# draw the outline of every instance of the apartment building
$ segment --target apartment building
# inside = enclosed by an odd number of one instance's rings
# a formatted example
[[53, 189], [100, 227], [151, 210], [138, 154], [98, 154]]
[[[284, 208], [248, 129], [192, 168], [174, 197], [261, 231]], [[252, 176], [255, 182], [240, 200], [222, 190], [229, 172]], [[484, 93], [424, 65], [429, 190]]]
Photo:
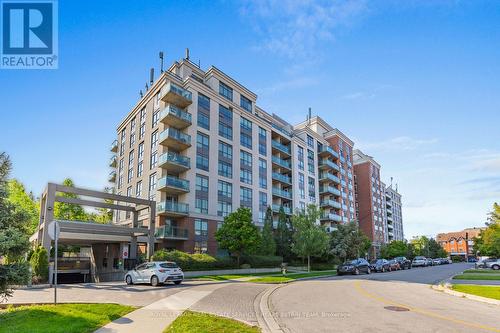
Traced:
[[474, 249], [474, 238], [478, 237], [484, 228], [479, 228], [476, 227], [472, 228], [468, 228], [461, 231], [437, 234], [436, 240], [447, 253], [452, 256], [462, 256], [467, 259], [470, 256], [475, 256]]
[[387, 229], [386, 223], [385, 194], [385, 187], [380, 179], [380, 165], [370, 156], [365, 154], [356, 148], [353, 153], [356, 201], [356, 208], [358, 219], [360, 229], [369, 237], [372, 242], [372, 247], [370, 251], [370, 257], [378, 257], [380, 246], [387, 241], [386, 231]]
[[[305, 122], [293, 126], [277, 115], [268, 113], [256, 105], [257, 95], [215, 67], [203, 70], [187, 58], [174, 63], [156, 79], [134, 107], [117, 127], [117, 138], [112, 145], [111, 171], [109, 180], [114, 183], [116, 194], [146, 198], [157, 201], [156, 234], [157, 248], [177, 249], [189, 252], [205, 252], [216, 254], [218, 250], [214, 235], [226, 215], [242, 206], [252, 209], [254, 224], [262, 226], [267, 207], [271, 206], [276, 219], [281, 207], [287, 216], [311, 203], [319, 205], [326, 211], [320, 222], [333, 231], [336, 224], [355, 220], [353, 161], [353, 142], [339, 130], [332, 127], [319, 117], [308, 117]], [[125, 213], [115, 214], [114, 224], [131, 224], [131, 217]], [[139, 216], [137, 223], [146, 227], [148, 222]]]
[[385, 217], [387, 230], [386, 231], [386, 241], [390, 242], [394, 240], [400, 241], [404, 240], [403, 224], [402, 215], [402, 210], [401, 195], [398, 191], [397, 185], [393, 188], [392, 184], [386, 187], [383, 185], [384, 189]]

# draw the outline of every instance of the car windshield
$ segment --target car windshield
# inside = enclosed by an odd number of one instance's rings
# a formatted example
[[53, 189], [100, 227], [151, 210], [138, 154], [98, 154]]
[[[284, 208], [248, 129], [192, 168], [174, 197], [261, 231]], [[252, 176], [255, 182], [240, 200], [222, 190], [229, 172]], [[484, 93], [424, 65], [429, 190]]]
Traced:
[[178, 265], [175, 263], [160, 263], [159, 266], [163, 268], [178, 268]]
[[344, 264], [347, 265], [353, 265], [357, 264], [358, 260], [356, 259], [354, 260], [350, 260], [345, 262]]

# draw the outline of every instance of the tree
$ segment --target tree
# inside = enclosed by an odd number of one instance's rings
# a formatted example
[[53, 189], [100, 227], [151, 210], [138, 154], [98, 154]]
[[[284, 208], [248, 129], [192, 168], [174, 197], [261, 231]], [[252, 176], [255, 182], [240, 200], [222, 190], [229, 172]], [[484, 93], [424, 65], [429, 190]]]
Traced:
[[32, 273], [36, 280], [43, 281], [47, 281], [48, 277], [48, 255], [47, 250], [42, 246], [38, 246], [34, 251], [30, 258], [30, 262], [32, 269]]
[[[86, 221], [88, 218], [88, 216], [81, 205], [68, 203], [56, 202], [54, 206], [54, 219], [69, 220]], [[74, 184], [72, 180], [66, 177], [62, 185], [70, 187], [74, 187]], [[78, 198], [77, 194], [65, 193], [59, 193], [60, 196], [70, 198]]]
[[292, 220], [295, 230], [293, 237], [294, 242], [292, 248], [293, 252], [300, 257], [307, 258], [308, 272], [310, 271], [310, 266], [311, 256], [321, 256], [327, 252], [329, 244], [329, 237], [324, 228], [317, 223], [320, 216], [320, 210], [314, 205], [309, 205], [305, 211], [303, 210], [293, 215]]
[[406, 256], [408, 251], [408, 245], [407, 243], [403, 241], [399, 241], [395, 240], [387, 244], [382, 245], [380, 252], [381, 257], [386, 258], [393, 258], [401, 256]]
[[429, 238], [425, 236], [416, 236], [409, 242], [414, 245], [413, 246], [414, 248], [414, 252], [416, 256], [424, 256], [428, 257], [430, 256], [429, 249]]
[[261, 239], [258, 228], [253, 224], [251, 211], [247, 208], [240, 207], [236, 211], [231, 213], [224, 218], [224, 222], [221, 227], [216, 233], [215, 236], [220, 248], [228, 250], [231, 255], [237, 257], [238, 268], [240, 264], [240, 257], [244, 254], [250, 254], [255, 252], [259, 247]]
[[430, 238], [428, 242], [428, 256], [431, 258], [439, 258], [446, 257], [449, 255], [434, 238]]
[[259, 251], [262, 255], [266, 255], [273, 256], [276, 254], [276, 243], [274, 239], [273, 232], [273, 224], [272, 211], [271, 207], [267, 207], [266, 213], [264, 221], [264, 225], [262, 229], [261, 237], [262, 241], [261, 242], [260, 251]]
[[344, 262], [348, 259], [352, 259], [360, 257], [368, 251], [371, 245], [371, 243], [367, 236], [361, 231], [355, 222], [350, 222], [345, 224], [339, 224], [336, 230], [331, 234], [330, 245], [330, 253], [332, 254]]
[[31, 236], [36, 230], [38, 226], [39, 222], [39, 203], [35, 199], [32, 193], [27, 193], [23, 184], [16, 180], [13, 179], [8, 181], [8, 200], [11, 204], [15, 206], [16, 210], [22, 211], [23, 215], [26, 217], [25, 224], [26, 222], [27, 233]]
[[290, 222], [285, 213], [283, 207], [280, 208], [278, 215], [278, 220], [277, 227], [275, 232], [275, 236], [276, 250], [277, 255], [283, 257], [283, 260], [286, 261], [290, 260], [292, 256], [292, 252], [291, 247], [293, 239], [293, 227]]
[[474, 250], [485, 256], [489, 256], [500, 257], [500, 205], [494, 203], [492, 212], [489, 213], [487, 225], [486, 229], [481, 232], [479, 237], [475, 238], [474, 243]]
[[12, 295], [11, 285], [22, 284], [27, 282], [29, 278], [29, 272], [28, 265], [22, 256], [28, 251], [29, 247], [27, 232], [27, 227], [25, 221], [29, 218], [21, 209], [17, 209], [8, 199], [8, 188], [7, 184], [8, 178], [11, 168], [11, 164], [8, 156], [4, 153], [0, 153], [0, 298], [6, 298]]

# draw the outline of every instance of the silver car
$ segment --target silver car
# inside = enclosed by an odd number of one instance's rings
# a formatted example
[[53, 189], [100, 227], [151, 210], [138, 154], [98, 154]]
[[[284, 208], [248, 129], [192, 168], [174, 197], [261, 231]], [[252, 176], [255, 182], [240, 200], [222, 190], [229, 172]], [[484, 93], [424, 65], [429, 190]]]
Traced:
[[129, 271], [125, 275], [125, 281], [128, 285], [142, 283], [147, 283], [155, 286], [169, 282], [173, 282], [178, 285], [183, 281], [184, 275], [181, 268], [174, 262], [162, 262], [157, 261], [153, 262], [144, 263]]
[[412, 266], [415, 267], [426, 267], [428, 264], [427, 258], [426, 258], [422, 256], [417, 256], [413, 259], [412, 264]]
[[495, 270], [500, 270], [500, 259], [497, 259], [493, 261], [489, 261], [485, 263], [486, 267]]

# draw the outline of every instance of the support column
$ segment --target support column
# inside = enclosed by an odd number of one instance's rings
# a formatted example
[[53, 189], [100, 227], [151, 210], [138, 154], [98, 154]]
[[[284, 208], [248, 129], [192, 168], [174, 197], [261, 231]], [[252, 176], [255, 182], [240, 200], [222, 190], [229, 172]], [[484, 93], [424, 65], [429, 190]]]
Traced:
[[147, 256], [149, 260], [154, 253], [155, 237], [156, 210], [156, 201], [154, 204], [149, 206], [150, 214], [150, 219], [148, 229], [148, 237], [147, 252]]
[[49, 254], [50, 252], [51, 240], [48, 234], [48, 224], [54, 220], [54, 214], [55, 192], [55, 185], [50, 182], [47, 186], [44, 211], [42, 212], [43, 216], [42, 235], [42, 244]]

